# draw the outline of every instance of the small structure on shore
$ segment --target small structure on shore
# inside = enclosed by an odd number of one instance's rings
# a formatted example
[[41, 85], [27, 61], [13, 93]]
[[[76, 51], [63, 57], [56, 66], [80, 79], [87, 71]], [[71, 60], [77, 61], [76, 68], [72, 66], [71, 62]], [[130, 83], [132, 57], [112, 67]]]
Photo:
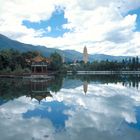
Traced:
[[43, 57], [39, 55], [37, 56], [31, 60], [31, 69], [32, 73], [39, 73], [37, 74], [42, 73], [47, 73], [47, 69], [49, 62], [50, 64], [50, 59], [46, 58], [43, 58]]

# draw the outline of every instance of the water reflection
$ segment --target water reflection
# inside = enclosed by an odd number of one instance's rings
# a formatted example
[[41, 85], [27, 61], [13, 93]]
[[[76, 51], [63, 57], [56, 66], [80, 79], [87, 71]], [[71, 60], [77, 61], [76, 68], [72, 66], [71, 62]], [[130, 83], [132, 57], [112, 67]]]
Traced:
[[39, 80], [31, 79], [30, 84], [30, 88], [31, 86], [30, 91], [30, 93], [26, 96], [29, 97], [32, 99], [36, 99], [40, 104], [41, 100], [48, 98], [46, 97], [52, 97], [52, 96], [48, 88], [48, 87], [50, 80]]
[[140, 103], [139, 76], [117, 76], [119, 75], [111, 76], [101, 76], [74, 76], [64, 77], [60, 76], [55, 78], [55, 80], [38, 80], [6, 79], [0, 79], [0, 134], [2, 140], [47, 140], [45, 139], [54, 140], [86, 140], [96, 139], [103, 140], [116, 140], [120, 139], [127, 140], [139, 140], [140, 136]]
[[140, 85], [140, 75], [86, 75], [82, 76], [80, 75], [74, 76], [76, 75], [72, 75], [67, 78], [72, 79], [77, 79], [75, 80], [79, 79], [81, 81], [89, 83], [92, 82], [100, 83], [105, 84], [113, 83], [115, 84], [120, 83], [124, 86], [131, 87], [138, 89]]
[[86, 95], [88, 88], [88, 83], [89, 82], [85, 81], [83, 83], [83, 90], [85, 94]]

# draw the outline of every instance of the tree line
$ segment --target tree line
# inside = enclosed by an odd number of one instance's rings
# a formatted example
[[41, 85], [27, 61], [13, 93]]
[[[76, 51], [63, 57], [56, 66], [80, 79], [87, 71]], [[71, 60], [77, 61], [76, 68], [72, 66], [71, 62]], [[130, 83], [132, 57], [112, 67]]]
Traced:
[[[30, 60], [35, 57], [39, 55], [39, 52], [35, 51], [21, 52], [18, 51], [13, 49], [6, 49], [4, 50], [0, 50], [0, 74], [8, 74], [6, 73], [11, 74], [9, 73], [15, 74], [30, 73], [31, 71], [31, 63], [28, 63], [27, 60]], [[49, 58], [51, 61], [52, 62], [48, 65], [48, 69], [53, 71], [60, 70], [60, 68], [62, 65], [62, 59], [60, 55], [57, 53], [55, 52], [51, 54]], [[40, 56], [44, 57], [43, 55]]]
[[[66, 73], [68, 71], [74, 71], [74, 72], [82, 70], [83, 71], [124, 71], [135, 71], [140, 70], [140, 64], [139, 57], [133, 57], [124, 59], [121, 61], [111, 61], [107, 60], [103, 61], [97, 61], [89, 62], [86, 64], [82, 61], [76, 62], [78, 63], [73, 64], [73, 62], [67, 62], [63, 63], [62, 60], [62, 58], [60, 54], [56, 52], [53, 52], [49, 57], [51, 63], [48, 66], [48, 70], [53, 71], [58, 71], [62, 73]], [[39, 53], [36, 51], [20, 52], [16, 50], [11, 49], [8, 49], [4, 50], [0, 50], [0, 74], [8, 73], [30, 73], [31, 71], [30, 66], [31, 68], [31, 64], [26, 61], [29, 60], [30, 60], [38, 55]], [[40, 56], [44, 57], [43, 55]]]
[[140, 63], [138, 55], [137, 57], [128, 58], [124, 59], [121, 61], [111, 61], [107, 60], [103, 61], [97, 61], [89, 62], [86, 64], [85, 65], [83, 61], [80, 61], [75, 64], [76, 65], [71, 64], [69, 68], [68, 69], [68, 70], [77, 71], [81, 71], [79, 70], [83, 71], [85, 70], [86, 72], [86, 70], [90, 71], [88, 70], [93, 71], [136, 71], [140, 70]]

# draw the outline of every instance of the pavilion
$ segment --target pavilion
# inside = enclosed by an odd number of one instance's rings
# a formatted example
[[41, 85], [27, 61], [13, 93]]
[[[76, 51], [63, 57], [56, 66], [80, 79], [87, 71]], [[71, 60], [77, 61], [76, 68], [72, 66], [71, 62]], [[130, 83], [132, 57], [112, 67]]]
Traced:
[[37, 56], [31, 60], [31, 69], [32, 73], [38, 74], [41, 73], [47, 73], [47, 69], [49, 62], [50, 64], [50, 59], [42, 57], [42, 56], [39, 55]]

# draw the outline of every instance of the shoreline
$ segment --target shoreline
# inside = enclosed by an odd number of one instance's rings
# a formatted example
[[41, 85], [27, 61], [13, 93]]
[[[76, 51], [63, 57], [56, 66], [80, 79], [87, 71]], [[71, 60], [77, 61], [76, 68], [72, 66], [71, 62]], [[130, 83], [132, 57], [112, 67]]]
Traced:
[[71, 71], [67, 71], [67, 75], [68, 74], [72, 75], [70, 74], [84, 75], [113, 75], [117, 74], [128, 75], [140, 75], [140, 71], [77, 71], [75, 72]]
[[13, 78], [17, 79], [15, 78], [26, 79], [48, 79], [52, 77], [54, 77], [52, 76], [56, 73], [41, 73], [43, 74], [37, 73], [24, 73], [22, 74], [0, 74], [0, 78], [8, 78], [15, 79]]
[[[81, 75], [140, 75], [140, 71], [77, 71], [75, 72], [71, 71], [67, 71], [67, 75], [74, 75], [72, 74]], [[0, 78], [20, 78], [22, 79], [29, 78], [33, 79], [31, 78], [36, 78], [38, 77], [43, 78], [43, 77], [45, 78], [50, 77], [50, 73], [45, 73], [41, 74], [37, 73], [30, 73], [26, 74], [28, 73], [24, 73], [22, 74], [0, 74]]]

